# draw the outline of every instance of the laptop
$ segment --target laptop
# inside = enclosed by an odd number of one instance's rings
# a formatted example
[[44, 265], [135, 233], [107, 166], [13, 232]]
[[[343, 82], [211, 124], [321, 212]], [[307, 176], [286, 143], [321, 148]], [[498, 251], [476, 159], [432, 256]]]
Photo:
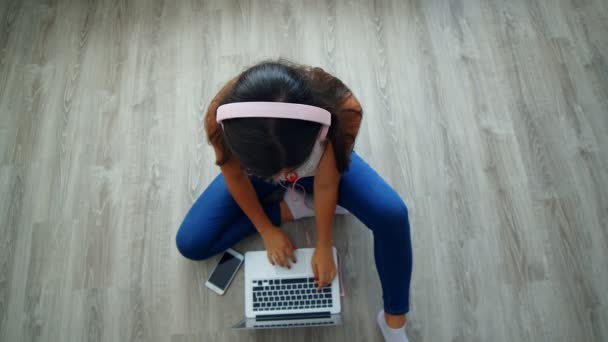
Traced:
[[[245, 275], [244, 279], [245, 303], [245, 316], [243, 320], [231, 328], [236, 329], [261, 329], [324, 326], [338, 325], [342, 324], [338, 274], [329, 286], [323, 288], [319, 294], [315, 285], [311, 262], [314, 248], [301, 248], [294, 252], [297, 260], [295, 264], [291, 263], [291, 269], [271, 265], [267, 258], [266, 251], [245, 252]], [[337, 251], [333, 246], [333, 255], [337, 265]]]

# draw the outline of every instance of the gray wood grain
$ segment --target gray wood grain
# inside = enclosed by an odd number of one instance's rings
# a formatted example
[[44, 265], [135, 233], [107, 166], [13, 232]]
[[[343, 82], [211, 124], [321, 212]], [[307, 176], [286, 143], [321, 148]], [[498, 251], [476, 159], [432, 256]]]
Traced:
[[[176, 231], [190, 205], [219, 171], [204, 136], [203, 119], [207, 103], [226, 80], [261, 59], [282, 57], [327, 69], [348, 84], [364, 105], [365, 117], [356, 148], [403, 197], [410, 210], [415, 259], [408, 333], [413, 341], [608, 341], [608, 4], [604, 1], [497, 1], [493, 0], [415, 1], [161, 1], [8, 0], [0, 3], [0, 341], [381, 341], [374, 320], [381, 303], [370, 232], [352, 216], [336, 218], [335, 243], [342, 256], [347, 295], [343, 300], [344, 327], [246, 332], [233, 332], [226, 328], [241, 319], [243, 275], [239, 273], [226, 296], [219, 297], [200, 286], [217, 260], [196, 263], [183, 259], [173, 245]], [[298, 246], [307, 246], [306, 231], [314, 238], [314, 220], [307, 219], [284, 226]], [[263, 248], [259, 237], [251, 237], [234, 247], [243, 251]]]

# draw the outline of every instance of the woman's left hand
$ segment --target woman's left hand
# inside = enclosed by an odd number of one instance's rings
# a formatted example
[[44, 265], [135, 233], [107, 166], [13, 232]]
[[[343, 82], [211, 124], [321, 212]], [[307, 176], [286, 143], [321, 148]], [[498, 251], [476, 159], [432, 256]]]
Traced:
[[330, 284], [336, 275], [336, 265], [334, 259], [331, 245], [327, 246], [317, 246], [313, 254], [311, 262], [312, 262], [312, 267], [316, 283], [317, 283], [318, 290]]

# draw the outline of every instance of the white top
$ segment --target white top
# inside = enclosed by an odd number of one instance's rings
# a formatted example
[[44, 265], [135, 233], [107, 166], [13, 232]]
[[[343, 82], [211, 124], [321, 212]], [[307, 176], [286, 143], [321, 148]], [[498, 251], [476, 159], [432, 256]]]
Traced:
[[309, 157], [306, 162], [296, 169], [296, 170], [282, 174], [275, 179], [283, 181], [293, 182], [300, 178], [306, 177], [310, 177], [315, 175], [317, 169], [323, 154], [326, 144], [321, 141], [317, 141], [314, 146], [312, 151]]

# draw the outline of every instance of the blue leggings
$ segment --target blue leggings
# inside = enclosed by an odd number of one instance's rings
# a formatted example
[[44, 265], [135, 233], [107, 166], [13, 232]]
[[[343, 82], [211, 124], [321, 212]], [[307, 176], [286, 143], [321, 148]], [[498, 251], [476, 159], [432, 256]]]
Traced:
[[[375, 262], [382, 286], [385, 312], [396, 315], [407, 313], [409, 309], [409, 291], [412, 268], [412, 251], [407, 207], [399, 196], [366, 162], [353, 151], [349, 170], [342, 175], [339, 186], [338, 204], [346, 209], [372, 230], [374, 237], [374, 248]], [[256, 233], [256, 229], [229, 193], [221, 173], [212, 182], [190, 209], [177, 233], [176, 241], [178, 249], [182, 255], [189, 259], [200, 260], [208, 258], [229, 248], [245, 237]], [[262, 180], [250, 178], [259, 199], [263, 199], [274, 191], [279, 186]], [[272, 223], [279, 227], [281, 223], [279, 202], [262, 205]], [[299, 179], [297, 183], [305, 188], [307, 193], [313, 193], [313, 177]]]

